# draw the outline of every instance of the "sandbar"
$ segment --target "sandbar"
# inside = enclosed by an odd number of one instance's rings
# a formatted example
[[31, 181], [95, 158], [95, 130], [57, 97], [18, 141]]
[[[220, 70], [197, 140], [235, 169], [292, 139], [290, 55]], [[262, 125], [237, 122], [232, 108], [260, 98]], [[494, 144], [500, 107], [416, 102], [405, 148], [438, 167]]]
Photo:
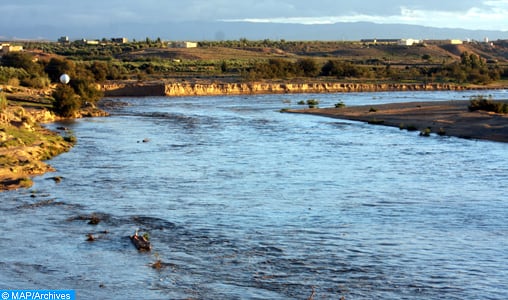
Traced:
[[313, 108], [297, 110], [287, 110], [291, 113], [297, 113], [310, 114], [342, 119], [365, 122], [372, 124], [390, 126], [423, 132], [428, 128], [431, 133], [448, 136], [471, 139], [487, 140], [508, 143], [508, 114], [500, 114], [484, 111], [468, 111], [469, 100], [454, 100], [452, 101], [414, 102], [345, 107], [339, 108]]

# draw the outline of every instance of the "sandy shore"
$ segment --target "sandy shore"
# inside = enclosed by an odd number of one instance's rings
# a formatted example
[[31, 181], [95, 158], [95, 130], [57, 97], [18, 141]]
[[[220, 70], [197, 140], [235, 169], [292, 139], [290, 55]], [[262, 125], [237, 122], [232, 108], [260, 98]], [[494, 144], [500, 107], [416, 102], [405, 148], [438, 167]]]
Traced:
[[390, 126], [406, 129], [421, 131], [429, 128], [432, 133], [463, 138], [488, 140], [500, 142], [508, 142], [508, 114], [497, 114], [484, 111], [479, 111], [469, 112], [468, 107], [470, 101], [465, 100], [463, 101], [425, 102], [400, 103], [337, 108], [330, 108], [295, 110], [290, 110], [287, 112], [296, 113], [301, 113], [318, 115], [335, 118], [366, 122], [372, 124]]

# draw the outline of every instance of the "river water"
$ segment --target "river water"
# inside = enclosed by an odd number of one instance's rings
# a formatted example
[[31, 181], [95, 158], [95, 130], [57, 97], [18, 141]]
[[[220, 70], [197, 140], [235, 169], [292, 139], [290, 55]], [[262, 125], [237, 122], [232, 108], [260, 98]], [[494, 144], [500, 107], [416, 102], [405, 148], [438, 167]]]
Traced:
[[[115, 103], [129, 104], [110, 107], [111, 117], [77, 120], [64, 124], [78, 137], [78, 144], [69, 152], [56, 157], [50, 163], [59, 171], [36, 178], [32, 189], [0, 193], [0, 217], [3, 236], [0, 249], [0, 288], [21, 289], [75, 289], [78, 299], [306, 299], [430, 299], [506, 299], [508, 292], [508, 144], [437, 136], [426, 138], [398, 129], [314, 116], [278, 113], [282, 107], [296, 107], [299, 100], [318, 98], [322, 107], [329, 107], [341, 100], [350, 105], [398, 102], [467, 99], [475, 92], [420, 92], [416, 93], [370, 93], [315, 95], [268, 95], [254, 96], [111, 99]], [[138, 253], [128, 238], [136, 229], [149, 233], [153, 246], [152, 253]], [[507, 91], [492, 91], [494, 98], [508, 98]], [[100, 219], [98, 226], [88, 224], [92, 214]], [[157, 259], [163, 263], [159, 270], [151, 266]], [[90, 233], [97, 237], [94, 242], [85, 241]], [[51, 179], [56, 176], [63, 178], [59, 184]], [[49, 124], [53, 129], [62, 124]]]

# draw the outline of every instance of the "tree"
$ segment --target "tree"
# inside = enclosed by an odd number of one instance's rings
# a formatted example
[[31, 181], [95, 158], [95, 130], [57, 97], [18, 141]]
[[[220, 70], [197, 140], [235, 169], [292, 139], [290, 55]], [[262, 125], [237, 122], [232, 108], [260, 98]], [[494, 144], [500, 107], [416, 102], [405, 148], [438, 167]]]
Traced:
[[302, 70], [304, 75], [308, 77], [313, 77], [318, 75], [320, 71], [315, 61], [315, 60], [309, 58], [305, 58], [303, 59], [299, 59], [296, 63], [300, 70]]
[[75, 65], [72, 61], [67, 60], [58, 58], [52, 58], [49, 62], [44, 69], [44, 70], [48, 75], [52, 82], [59, 82], [59, 79], [61, 75], [66, 73], [67, 74], [74, 75], [76, 66]]
[[94, 61], [91, 66], [89, 66], [90, 71], [93, 73], [94, 77], [97, 82], [104, 82], [106, 79], [109, 72], [108, 68], [109, 69], [107, 64], [103, 62], [100, 62]]

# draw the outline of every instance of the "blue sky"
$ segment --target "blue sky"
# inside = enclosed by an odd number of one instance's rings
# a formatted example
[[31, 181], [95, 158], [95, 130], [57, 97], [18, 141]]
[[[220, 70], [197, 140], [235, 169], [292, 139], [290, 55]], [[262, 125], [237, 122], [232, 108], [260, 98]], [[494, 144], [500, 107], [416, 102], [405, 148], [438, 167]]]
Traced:
[[0, 36], [6, 36], [17, 28], [30, 26], [35, 27], [78, 27], [84, 30], [88, 27], [109, 26], [126, 23], [150, 25], [156, 26], [159, 22], [180, 21], [210, 21], [214, 20], [316, 24], [328, 24], [338, 22], [348, 22], [365, 21], [379, 23], [399, 23], [445, 28], [454, 28], [496, 30], [508, 31], [508, 0], [428, 0], [424, 1], [378, 0], [359, 0], [353, 1], [319, 0], [314, 1], [304, 0], [178, 0], [89, 0], [85, 1], [45, 0], [0, 0]]

